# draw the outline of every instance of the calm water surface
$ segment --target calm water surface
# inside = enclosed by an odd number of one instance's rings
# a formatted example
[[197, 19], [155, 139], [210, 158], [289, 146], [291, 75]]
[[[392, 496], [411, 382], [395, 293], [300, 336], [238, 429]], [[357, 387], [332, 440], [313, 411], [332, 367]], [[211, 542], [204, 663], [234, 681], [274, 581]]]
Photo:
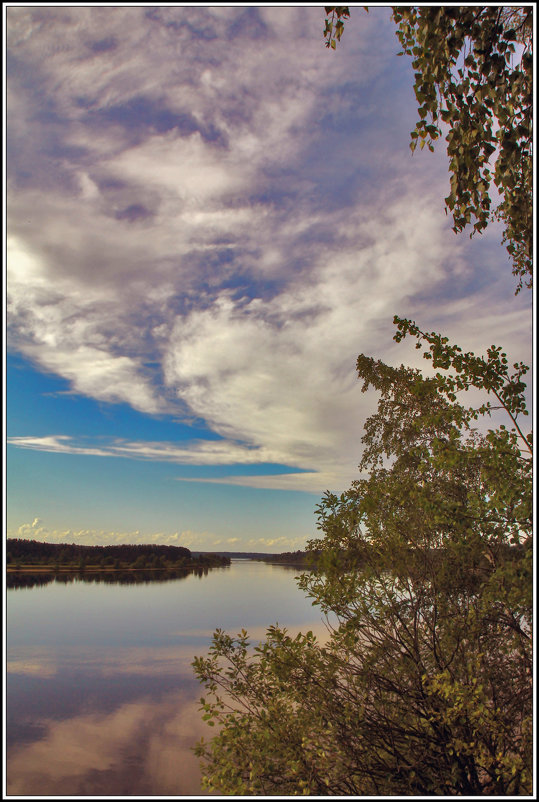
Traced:
[[320, 634], [325, 632], [320, 613], [298, 589], [294, 577], [299, 572], [288, 567], [240, 560], [225, 568], [214, 569], [206, 575], [135, 585], [110, 584], [79, 581], [7, 590], [7, 790], [10, 795], [126, 796], [201, 795], [198, 761], [190, 749], [201, 735], [211, 736], [212, 732], [200, 719], [198, 700], [203, 693], [190, 668], [193, 656], [206, 654], [215, 627], [237, 633], [243, 626], [254, 639], [261, 639], [268, 625], [278, 623], [294, 631], [310, 629]]

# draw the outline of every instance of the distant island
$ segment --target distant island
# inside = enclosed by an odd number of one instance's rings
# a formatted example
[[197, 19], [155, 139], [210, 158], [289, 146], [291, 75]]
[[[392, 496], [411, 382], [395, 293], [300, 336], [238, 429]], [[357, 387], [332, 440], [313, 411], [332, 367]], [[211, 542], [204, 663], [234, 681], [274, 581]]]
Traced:
[[14, 538], [6, 540], [6, 566], [8, 572], [49, 571], [115, 571], [138, 570], [173, 571], [218, 567], [231, 564], [229, 557], [215, 553], [193, 553], [186, 547], [150, 544], [94, 546], [75, 544], [41, 542], [32, 540]]

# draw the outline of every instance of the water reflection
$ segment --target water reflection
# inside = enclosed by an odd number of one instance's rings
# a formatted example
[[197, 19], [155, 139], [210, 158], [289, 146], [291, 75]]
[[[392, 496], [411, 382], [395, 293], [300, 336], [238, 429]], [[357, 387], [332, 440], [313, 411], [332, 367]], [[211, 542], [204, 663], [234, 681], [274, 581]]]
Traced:
[[[206, 567], [187, 569], [159, 570], [113, 571], [75, 571], [27, 573], [23, 572], [11, 572], [7, 574], [6, 584], [8, 589], [15, 589], [30, 588], [47, 585], [54, 582], [66, 584], [78, 581], [88, 583], [103, 583], [129, 585], [140, 584], [161, 583], [173, 580], [183, 579], [192, 574], [199, 577], [207, 576], [210, 568]], [[218, 569], [227, 568], [225, 566]]]
[[192, 572], [175, 577], [151, 573], [151, 580], [140, 571], [126, 574], [18, 575], [27, 591], [10, 590], [7, 595], [7, 774], [9, 795], [92, 796], [201, 795], [198, 761], [190, 749], [201, 736], [213, 733], [201, 719], [198, 701], [203, 692], [190, 667], [194, 656], [207, 654], [213, 631], [218, 627], [235, 633], [245, 626], [253, 641], [263, 638], [267, 627], [277, 622], [293, 632], [310, 629], [319, 634], [325, 631], [319, 612], [298, 589], [293, 576], [299, 572], [272, 565], [244, 561], [197, 576]]
[[198, 795], [202, 793], [198, 761], [191, 749], [193, 740], [208, 734], [207, 727], [201, 722], [197, 703], [181, 692], [165, 694], [160, 700], [149, 699], [126, 703], [109, 712], [87, 713], [59, 721], [50, 719], [40, 722], [44, 732], [39, 740], [10, 750], [7, 791], [11, 795], [39, 794], [44, 795]]

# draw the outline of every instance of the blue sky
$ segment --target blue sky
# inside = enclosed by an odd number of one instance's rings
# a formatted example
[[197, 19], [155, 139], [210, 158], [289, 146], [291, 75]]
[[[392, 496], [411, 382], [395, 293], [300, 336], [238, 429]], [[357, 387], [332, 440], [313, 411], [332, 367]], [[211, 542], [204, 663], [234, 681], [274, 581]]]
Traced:
[[449, 182], [444, 147], [411, 155], [408, 138], [416, 119], [410, 62], [396, 56], [399, 48], [387, 7], [355, 8], [336, 53], [323, 47], [324, 7], [30, 6], [7, 7], [7, 250], [7, 524], [9, 536], [84, 543], [161, 542], [203, 549], [278, 551], [301, 548], [316, 532], [314, 509], [324, 490], [342, 491], [357, 476], [363, 420], [375, 409], [376, 398], [361, 392], [354, 365], [360, 351], [395, 364], [421, 364], [412, 345], [393, 343], [393, 314], [412, 317], [425, 329], [442, 331], [463, 347], [480, 353], [495, 341], [515, 360], [531, 361], [531, 302], [526, 291], [514, 298], [515, 281], [496, 225], [478, 238], [454, 234], [442, 204]]

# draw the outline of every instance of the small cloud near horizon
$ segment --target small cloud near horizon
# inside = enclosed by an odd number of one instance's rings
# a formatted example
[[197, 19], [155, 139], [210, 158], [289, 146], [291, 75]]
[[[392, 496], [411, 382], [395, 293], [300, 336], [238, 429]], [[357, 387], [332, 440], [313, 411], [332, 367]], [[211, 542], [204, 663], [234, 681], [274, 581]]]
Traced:
[[51, 530], [37, 516], [31, 524], [23, 524], [15, 530], [8, 530], [7, 537], [50, 543], [86, 545], [168, 545], [185, 547], [192, 551], [253, 551], [277, 553], [304, 549], [309, 536], [287, 537], [282, 536], [241, 538], [236, 536], [224, 537], [208, 532], [194, 532], [187, 530], [180, 532], [163, 532], [145, 533], [138, 530], [127, 532], [116, 532], [103, 530], [81, 529]]

